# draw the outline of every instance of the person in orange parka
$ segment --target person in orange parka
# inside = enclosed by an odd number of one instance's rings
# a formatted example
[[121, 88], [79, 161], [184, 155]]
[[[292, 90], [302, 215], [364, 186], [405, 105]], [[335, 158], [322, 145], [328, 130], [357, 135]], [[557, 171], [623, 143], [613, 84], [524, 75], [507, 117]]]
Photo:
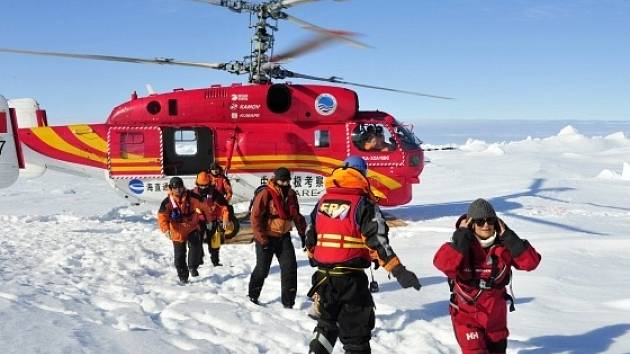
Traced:
[[216, 242], [219, 240], [213, 240], [215, 233], [222, 238], [224, 231], [228, 226], [229, 222], [229, 213], [228, 204], [222, 193], [221, 193], [211, 184], [211, 180], [207, 172], [203, 171], [197, 174], [195, 182], [196, 186], [192, 191], [201, 198], [202, 202], [207, 205], [211, 212], [210, 219], [206, 219], [204, 215], [200, 215], [199, 222], [202, 238], [205, 234], [205, 239], [208, 245], [208, 250], [210, 254], [211, 261], [214, 266], [222, 266], [219, 257], [219, 253], [221, 242]]
[[[162, 201], [158, 213], [158, 220], [161, 231], [172, 241], [174, 250], [174, 264], [180, 281], [183, 285], [188, 282], [189, 274], [195, 277], [199, 275], [197, 269], [201, 261], [202, 241], [199, 224], [200, 216], [203, 216], [207, 220], [212, 219], [212, 212], [208, 206], [204, 204], [199, 196], [185, 189], [183, 181], [180, 177], [172, 177], [169, 182], [169, 192], [167, 197]], [[187, 250], [187, 243], [189, 248], [188, 253], [188, 262], [186, 262]]]
[[497, 216], [491, 204], [483, 199], [478, 199], [470, 204], [467, 214], [462, 215], [458, 220], [451, 241], [442, 245], [435, 255], [433, 263], [436, 267], [447, 275], [451, 289], [450, 312], [456, 338], [463, 354], [497, 354], [506, 352], [508, 335], [506, 299], [511, 301], [513, 311], [513, 298], [506, 292], [506, 287], [510, 282], [513, 268], [529, 271], [536, 269], [542, 258], [527, 240], [522, 239]]
[[233, 193], [231, 185], [228, 178], [226, 177], [222, 168], [216, 161], [210, 164], [208, 171], [210, 182], [219, 193], [222, 194], [228, 203], [231, 201]]

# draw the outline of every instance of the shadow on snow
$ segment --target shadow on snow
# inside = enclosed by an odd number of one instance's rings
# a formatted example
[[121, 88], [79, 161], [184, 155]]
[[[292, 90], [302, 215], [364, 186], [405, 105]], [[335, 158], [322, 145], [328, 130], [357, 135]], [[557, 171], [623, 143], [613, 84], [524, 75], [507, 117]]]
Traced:
[[[544, 220], [533, 217], [515, 214], [512, 212], [523, 207], [522, 204], [512, 200], [521, 197], [533, 197], [563, 203], [570, 203], [567, 201], [542, 195], [545, 192], [563, 192], [574, 190], [574, 188], [565, 187], [551, 188], [541, 188], [545, 181], [543, 178], [537, 178], [532, 182], [527, 191], [508, 195], [494, 197], [489, 199], [496, 211], [508, 216], [540, 224], [551, 226], [573, 232], [578, 232], [593, 235], [607, 235], [607, 234], [585, 229], [570, 225]], [[465, 213], [472, 200], [466, 200], [448, 203], [406, 206], [387, 210], [387, 212], [392, 214], [401, 219], [405, 220], [418, 221], [435, 219], [450, 216], [456, 218]]]
[[536, 337], [520, 343], [535, 346], [538, 348], [521, 350], [519, 353], [524, 354], [551, 354], [555, 353], [584, 354], [600, 353], [606, 351], [618, 336], [619, 337], [623, 335], [630, 330], [630, 324], [618, 324], [602, 327], [582, 334], [574, 335], [555, 335]]

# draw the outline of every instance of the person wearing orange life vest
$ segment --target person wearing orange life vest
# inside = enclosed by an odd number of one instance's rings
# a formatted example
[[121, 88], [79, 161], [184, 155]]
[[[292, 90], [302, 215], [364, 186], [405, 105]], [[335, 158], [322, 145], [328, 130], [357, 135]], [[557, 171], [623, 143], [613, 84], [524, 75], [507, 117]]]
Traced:
[[[189, 274], [193, 276], [199, 276], [197, 268], [200, 266], [202, 247], [202, 243], [199, 225], [201, 215], [207, 220], [211, 219], [212, 211], [201, 201], [200, 197], [185, 188], [183, 181], [180, 177], [172, 177], [169, 182], [169, 191], [168, 195], [162, 202], [157, 214], [159, 226], [162, 232], [172, 241], [174, 250], [174, 263], [179, 279], [182, 284], [188, 283]], [[189, 249], [187, 258], [187, 245]]]
[[290, 186], [291, 175], [288, 169], [281, 167], [274, 171], [274, 178], [270, 179], [266, 186], [256, 194], [252, 202], [250, 219], [255, 240], [256, 260], [256, 265], [251, 275], [248, 295], [251, 302], [257, 304], [265, 280], [269, 273], [270, 266], [275, 253], [280, 266], [281, 278], [281, 302], [285, 308], [292, 308], [295, 302], [297, 287], [297, 264], [294, 247], [291, 240], [290, 231], [294, 223], [304, 246], [304, 241], [306, 225], [305, 219], [300, 212], [296, 193]]
[[206, 219], [203, 215], [200, 216], [199, 221], [200, 230], [202, 238], [206, 240], [212, 264], [215, 266], [223, 266], [220, 262], [219, 255], [220, 246], [222, 242], [213, 238], [218, 237], [223, 238], [223, 233], [229, 223], [229, 214], [228, 203], [222, 194], [211, 184], [211, 180], [207, 172], [203, 171], [198, 173], [195, 181], [196, 187], [191, 191], [200, 197], [202, 201], [211, 211], [210, 219]]
[[327, 354], [332, 352], [337, 338], [342, 342], [346, 353], [370, 353], [371, 332], [375, 324], [374, 302], [368, 286], [368, 278], [364, 271], [376, 259], [379, 265], [394, 275], [402, 287], [420, 290], [421, 285], [416, 275], [403, 266], [389, 243], [388, 236], [388, 227], [370, 189], [365, 160], [358, 156], [350, 156], [344, 162], [343, 166], [334, 170], [331, 175], [325, 179], [325, 193], [319, 200], [310, 216], [310, 223], [307, 229], [306, 246], [309, 257], [318, 268], [312, 278], [313, 286], [308, 294], [309, 297], [317, 293], [320, 299], [319, 311], [320, 315], [309, 348], [309, 353]]
[[220, 194], [222, 194], [228, 202], [230, 202], [233, 194], [231, 185], [229, 180], [225, 174], [223, 169], [216, 161], [210, 164], [208, 169], [210, 182]]

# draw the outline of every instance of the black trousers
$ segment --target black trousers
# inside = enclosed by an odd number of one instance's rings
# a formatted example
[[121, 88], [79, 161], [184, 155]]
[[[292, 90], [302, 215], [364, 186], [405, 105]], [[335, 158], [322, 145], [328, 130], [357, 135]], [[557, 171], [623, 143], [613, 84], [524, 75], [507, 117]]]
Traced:
[[[368, 285], [368, 278], [364, 272], [352, 272], [348, 275], [338, 276], [329, 276], [327, 280], [317, 288], [317, 292], [320, 296], [320, 307], [321, 315], [315, 328], [309, 351], [318, 354], [326, 354], [331, 353], [337, 338], [342, 342], [346, 353], [371, 353], [371, 348], [369, 343], [375, 323], [374, 304]], [[326, 274], [317, 271], [312, 278], [313, 285], [318, 284]]]
[[[203, 250], [200, 232], [196, 230], [188, 234], [187, 242], [179, 242], [173, 241], [174, 253], [174, 264], [179, 278], [183, 280], [187, 280], [189, 276], [189, 269], [197, 269], [202, 261]], [[186, 251], [188, 246], [188, 252]]]
[[280, 238], [269, 237], [269, 243], [267, 247], [263, 248], [260, 244], [256, 243], [255, 247], [256, 251], [256, 265], [251, 275], [249, 286], [249, 297], [257, 299], [260, 295], [264, 282], [269, 273], [274, 254], [277, 258], [279, 263], [281, 274], [281, 298], [282, 304], [286, 307], [292, 307], [295, 302], [297, 286], [297, 264], [295, 252], [289, 233]]

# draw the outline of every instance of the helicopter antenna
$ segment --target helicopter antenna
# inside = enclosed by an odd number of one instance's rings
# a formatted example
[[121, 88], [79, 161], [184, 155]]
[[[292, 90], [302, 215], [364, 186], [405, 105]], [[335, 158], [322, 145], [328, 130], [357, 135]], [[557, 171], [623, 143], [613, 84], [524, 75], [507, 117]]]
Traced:
[[147, 83], [146, 86], [145, 86], [149, 95], [154, 95], [156, 93], [151, 84]]

